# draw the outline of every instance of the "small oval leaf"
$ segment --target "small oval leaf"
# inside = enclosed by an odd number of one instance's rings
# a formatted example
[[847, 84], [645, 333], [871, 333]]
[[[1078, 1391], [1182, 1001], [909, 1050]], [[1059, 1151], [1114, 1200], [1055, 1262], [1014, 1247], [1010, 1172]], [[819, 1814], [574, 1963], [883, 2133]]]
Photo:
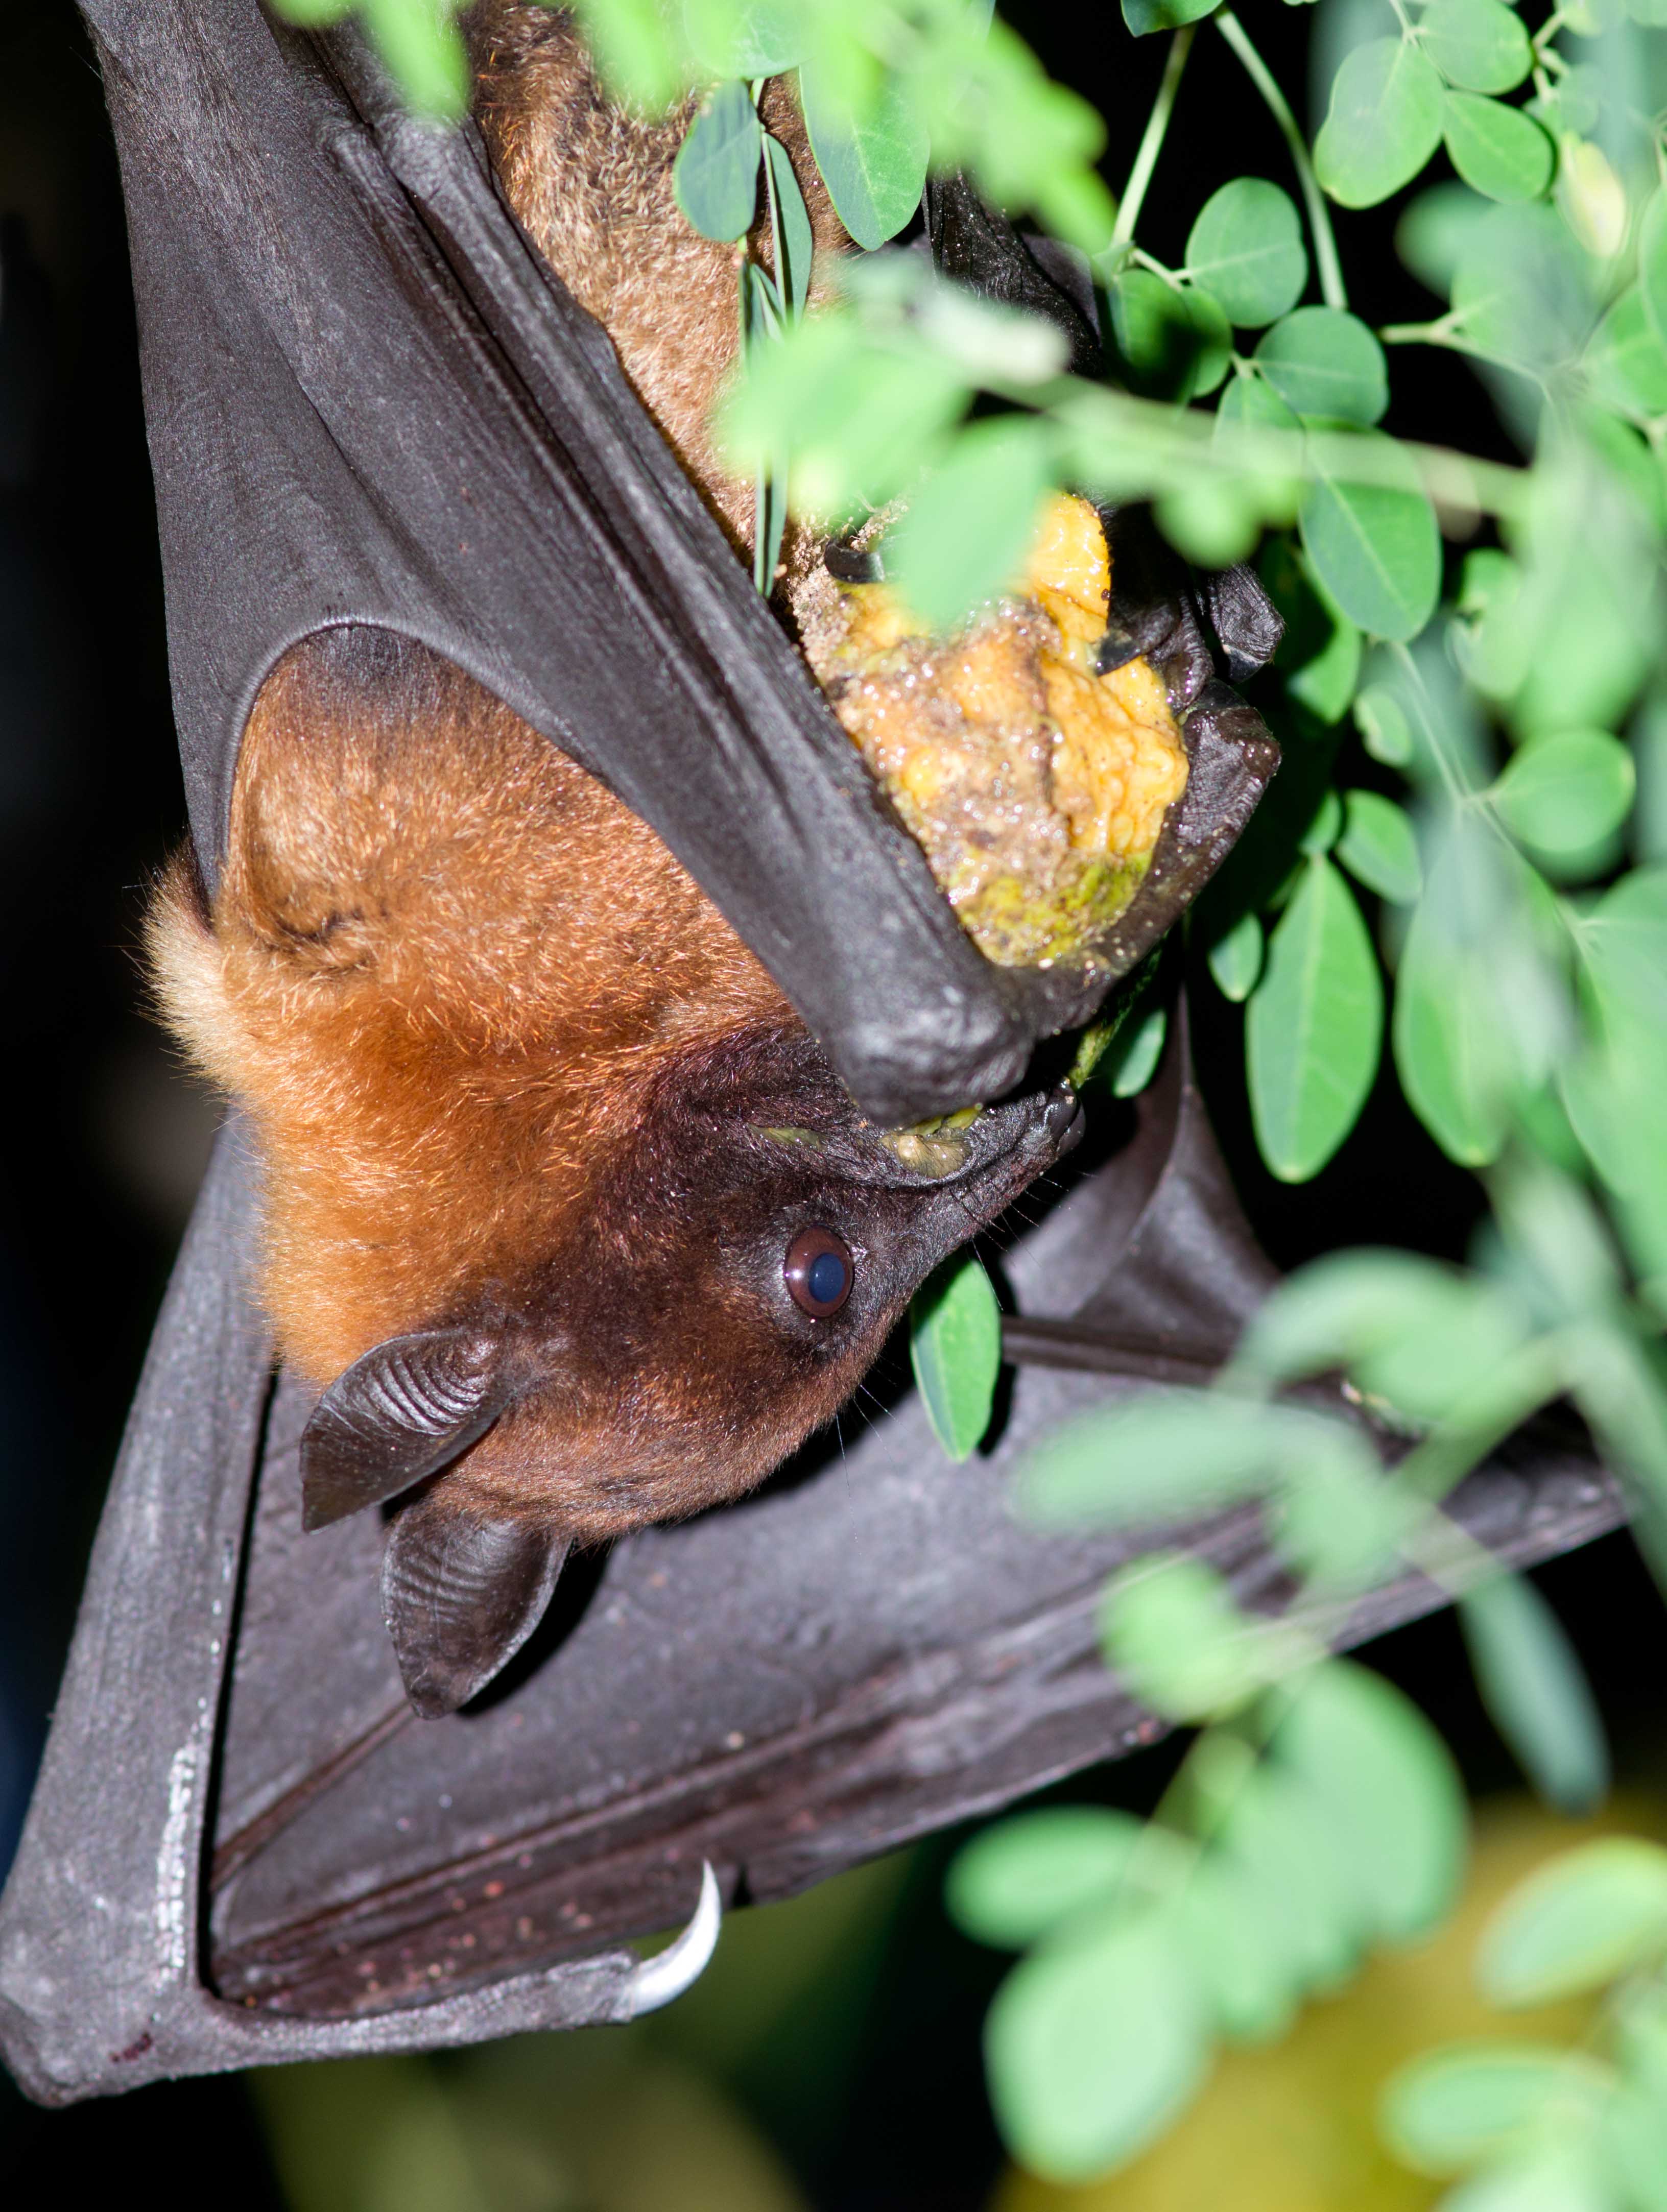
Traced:
[[1636, 1838], [1610, 1836], [1578, 1847], [1546, 1863], [1513, 1891], [1488, 1923], [1478, 1954], [1477, 1977], [1484, 1996], [1495, 2004], [1516, 2007], [1548, 2002], [1601, 1987], [1635, 1966], [1653, 1963], [1667, 1950], [1667, 1848]]
[[1496, 1726], [1540, 1796], [1559, 1809], [1574, 1813], [1588, 1810], [1607, 1792], [1610, 1765], [1601, 1718], [1581, 1664], [1561, 1625], [1532, 1584], [1514, 1576], [1503, 1576], [1466, 1594], [1460, 1601], [1461, 1619], [1478, 1691]]
[[1147, 269], [1135, 268], [1121, 271], [1110, 287], [1112, 330], [1121, 365], [1131, 387], [1143, 395], [1184, 401], [1204, 396], [1221, 384], [1232, 361], [1232, 331], [1224, 312], [1209, 294], [1195, 287], [1176, 287]]
[[1421, 490], [1378, 484], [1364, 485], [1323, 474], [1311, 485], [1299, 514], [1303, 543], [1318, 579], [1343, 612], [1368, 635], [1403, 642], [1419, 635], [1434, 611], [1441, 583], [1441, 547], [1434, 510]]
[[1420, 26], [1420, 40], [1424, 51], [1449, 83], [1481, 94], [1508, 92], [1524, 82], [1532, 68], [1533, 53], [1528, 33], [1518, 16], [1500, 0], [1432, 0]]
[[968, 1459], [988, 1428], [1002, 1352], [1000, 1309], [988, 1274], [976, 1255], [962, 1254], [935, 1270], [910, 1304], [910, 1363], [933, 1431], [947, 1457], [957, 1462]]
[[1386, 2087], [1380, 2111], [1384, 2133], [1397, 2156], [1417, 2170], [1437, 2178], [1459, 2173], [1533, 2142], [1548, 2118], [1566, 2112], [1569, 2118], [1595, 2115], [1612, 2084], [1613, 2075], [1581, 2055], [1548, 2045], [1477, 2044], [1452, 2045], [1421, 2055], [1400, 2069]]
[[1254, 356], [1273, 388], [1299, 416], [1345, 421], [1368, 427], [1378, 422], [1388, 406], [1387, 363], [1375, 333], [1353, 314], [1323, 306], [1295, 309], [1264, 336]]
[[679, 149], [673, 167], [673, 190], [678, 206], [693, 228], [704, 237], [721, 242], [736, 242], [750, 230], [757, 213], [763, 133], [746, 86], [737, 80], [717, 85], [703, 103]]
[[985, 2054], [992, 2104], [1008, 2148], [1025, 2166], [1047, 2179], [1065, 2183], [1088, 2179], [1132, 2157], [1162, 2132], [1186, 2106], [1203, 2081], [1210, 2055], [1208, 2021], [1202, 1999], [1170, 1919], [1151, 1911], [1137, 1916], [1111, 1914], [1089, 1936], [1075, 1929], [1036, 1950], [1011, 1973], [997, 1994], [986, 2021]]
[[1025, 1949], [1060, 1922], [1087, 1905], [1110, 1901], [1137, 1843], [1147, 1833], [1146, 1824], [1128, 1813], [1092, 1807], [1058, 1807], [1022, 1814], [986, 1828], [955, 1856], [946, 1882], [945, 1905], [958, 1927], [975, 1940], [999, 1948]]
[[1208, 957], [1209, 969], [1223, 995], [1234, 1004], [1243, 1003], [1256, 986], [1263, 967], [1264, 939], [1261, 920], [1254, 911], [1242, 915], [1238, 921], [1210, 946]]
[[1493, 800], [1513, 834], [1535, 852], [1554, 856], [1582, 853], [1620, 828], [1631, 806], [1635, 786], [1634, 762], [1625, 746], [1609, 732], [1595, 729], [1567, 732], [1535, 739], [1517, 754], [1493, 788]]
[[857, 112], [838, 99], [817, 67], [807, 63], [800, 71], [801, 101], [812, 153], [836, 210], [853, 240], [865, 250], [874, 251], [902, 230], [920, 204], [929, 155], [929, 134], [910, 88], [893, 75], [883, 77], [867, 106]]
[[1188, 238], [1185, 255], [1187, 275], [1208, 289], [1235, 325], [1256, 328], [1273, 322], [1293, 307], [1307, 281], [1307, 257], [1299, 212], [1288, 195], [1269, 182], [1247, 176], [1224, 185], [1205, 204]]
[[1494, 100], [1469, 93], [1450, 93], [1445, 112], [1444, 140], [1453, 165], [1465, 182], [1487, 198], [1500, 203], [1527, 202], [1540, 199], [1550, 183], [1556, 162], [1555, 149], [1547, 131], [1534, 118]]
[[1393, 903], [1411, 904], [1419, 897], [1422, 878], [1415, 835], [1410, 820], [1401, 806], [1376, 793], [1355, 789], [1345, 794], [1345, 823], [1335, 850], [1337, 858], [1358, 879]]
[[1397, 37], [1385, 37], [1364, 43], [1348, 55], [1334, 80], [1327, 116], [1314, 144], [1315, 166], [1323, 189], [1343, 206], [1362, 209], [1388, 198], [1421, 170], [1440, 142], [1445, 89], [1436, 68], [1415, 46]]
[[1246, 1025], [1247, 1069], [1253, 1122], [1260, 1152], [1273, 1173], [1286, 1182], [1306, 1181], [1325, 1164], [1353, 1127], [1377, 1071], [1382, 1040], [1383, 990], [1377, 959], [1354, 897], [1334, 866], [1323, 856], [1311, 860], [1270, 941], [1265, 972], [1250, 1000]]

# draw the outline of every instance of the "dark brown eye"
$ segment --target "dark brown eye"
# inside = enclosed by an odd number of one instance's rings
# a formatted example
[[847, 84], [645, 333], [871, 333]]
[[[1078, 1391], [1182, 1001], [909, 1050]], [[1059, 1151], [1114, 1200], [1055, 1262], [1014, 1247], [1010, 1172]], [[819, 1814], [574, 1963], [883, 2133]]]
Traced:
[[837, 1312], [845, 1303], [854, 1283], [855, 1266], [849, 1249], [838, 1236], [824, 1228], [809, 1228], [800, 1232], [789, 1245], [784, 1261], [784, 1278], [790, 1294], [800, 1309], [813, 1317], [826, 1317]]

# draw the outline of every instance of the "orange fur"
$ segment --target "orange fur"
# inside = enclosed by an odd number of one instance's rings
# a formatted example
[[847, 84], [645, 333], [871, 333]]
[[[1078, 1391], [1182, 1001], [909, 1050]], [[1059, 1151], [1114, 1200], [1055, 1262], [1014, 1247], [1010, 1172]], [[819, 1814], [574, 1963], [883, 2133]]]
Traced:
[[243, 741], [223, 878], [206, 923], [185, 863], [171, 870], [149, 921], [149, 954], [165, 1017], [202, 1066], [249, 1109], [266, 1160], [266, 1224], [260, 1286], [286, 1357], [323, 1382], [373, 1344], [508, 1270], [515, 1252], [558, 1243], [632, 1126], [632, 1099], [666, 1055], [754, 1020], [789, 1018], [779, 992], [654, 834], [599, 783], [456, 669], [401, 640], [335, 631], [295, 648], [264, 686]]

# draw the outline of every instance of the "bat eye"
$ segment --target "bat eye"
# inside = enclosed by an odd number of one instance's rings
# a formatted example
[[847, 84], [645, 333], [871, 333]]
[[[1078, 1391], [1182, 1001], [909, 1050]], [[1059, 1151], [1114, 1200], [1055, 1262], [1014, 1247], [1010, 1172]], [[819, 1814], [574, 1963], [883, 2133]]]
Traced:
[[854, 1282], [855, 1268], [850, 1249], [840, 1237], [824, 1228], [810, 1228], [800, 1231], [788, 1246], [784, 1261], [784, 1277], [789, 1293], [800, 1310], [813, 1317], [828, 1317], [845, 1304]]

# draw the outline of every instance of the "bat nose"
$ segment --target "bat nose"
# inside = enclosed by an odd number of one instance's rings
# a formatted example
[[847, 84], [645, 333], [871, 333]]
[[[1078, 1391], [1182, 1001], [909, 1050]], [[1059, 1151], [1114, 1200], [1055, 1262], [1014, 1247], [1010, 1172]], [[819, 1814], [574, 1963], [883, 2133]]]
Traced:
[[1084, 1113], [1075, 1091], [1062, 1084], [1056, 1088], [1048, 1099], [1043, 1116], [1043, 1126], [1045, 1134], [1055, 1145], [1057, 1157], [1072, 1149], [1080, 1141], [1085, 1125]]

